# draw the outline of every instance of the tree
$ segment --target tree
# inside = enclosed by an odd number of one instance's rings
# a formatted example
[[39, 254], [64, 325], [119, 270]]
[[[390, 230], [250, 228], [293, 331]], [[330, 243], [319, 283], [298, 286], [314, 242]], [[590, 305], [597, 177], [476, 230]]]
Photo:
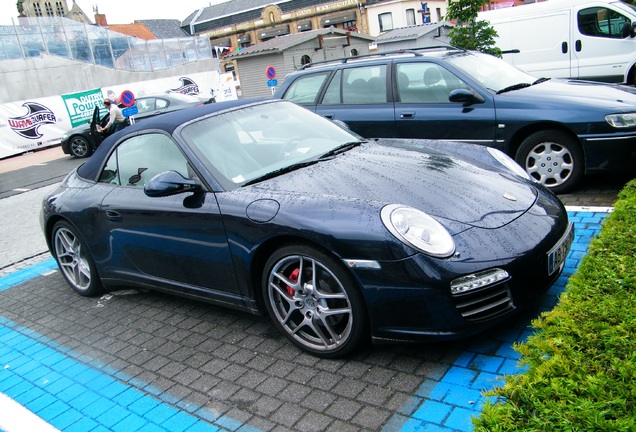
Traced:
[[447, 9], [447, 19], [455, 21], [455, 26], [450, 32], [450, 41], [452, 45], [462, 48], [472, 50], [476, 50], [492, 54], [501, 57], [501, 50], [495, 46], [495, 37], [497, 37], [497, 33], [487, 21], [477, 19], [477, 15], [484, 4], [488, 3], [488, 0], [451, 0]]

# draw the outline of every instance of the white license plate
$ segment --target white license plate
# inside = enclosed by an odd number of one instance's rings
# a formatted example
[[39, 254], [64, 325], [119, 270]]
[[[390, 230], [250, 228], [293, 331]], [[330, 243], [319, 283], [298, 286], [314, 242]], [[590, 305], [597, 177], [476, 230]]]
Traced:
[[562, 238], [557, 243], [548, 253], [548, 274], [550, 275], [559, 270], [565, 261], [574, 239], [574, 232], [573, 225], [570, 223], [566, 232]]

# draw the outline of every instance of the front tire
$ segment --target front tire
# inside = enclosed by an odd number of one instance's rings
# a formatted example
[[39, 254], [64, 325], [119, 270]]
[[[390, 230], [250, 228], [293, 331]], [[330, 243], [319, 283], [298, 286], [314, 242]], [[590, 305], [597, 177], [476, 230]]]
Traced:
[[66, 222], [60, 221], [55, 224], [52, 233], [52, 247], [54, 256], [63, 275], [74, 291], [83, 296], [95, 296], [102, 293], [104, 289], [89, 251], [72, 226]]
[[547, 187], [554, 193], [563, 193], [573, 188], [582, 178], [584, 171], [584, 159], [580, 145], [574, 139], [564, 132], [556, 130], [544, 130], [529, 135], [522, 143], [517, 151], [515, 159], [535, 181]]
[[266, 264], [263, 276], [263, 286], [265, 303], [270, 316], [278, 329], [300, 348], [314, 355], [325, 358], [342, 357], [357, 348], [364, 338], [368, 327], [364, 303], [352, 277], [336, 259], [314, 248], [303, 245], [290, 245], [274, 252]]
[[91, 145], [85, 137], [79, 135], [72, 137], [69, 141], [69, 149], [71, 154], [75, 157], [79, 158], [83, 158], [87, 157], [91, 155], [93, 151]]

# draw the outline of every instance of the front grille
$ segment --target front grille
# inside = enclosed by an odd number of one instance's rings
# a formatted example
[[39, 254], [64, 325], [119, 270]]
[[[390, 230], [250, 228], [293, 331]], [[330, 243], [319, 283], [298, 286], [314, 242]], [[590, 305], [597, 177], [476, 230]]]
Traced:
[[452, 296], [456, 307], [462, 316], [466, 319], [472, 321], [481, 321], [490, 319], [500, 315], [513, 308], [513, 304], [510, 292], [506, 283], [477, 290], [464, 293]]

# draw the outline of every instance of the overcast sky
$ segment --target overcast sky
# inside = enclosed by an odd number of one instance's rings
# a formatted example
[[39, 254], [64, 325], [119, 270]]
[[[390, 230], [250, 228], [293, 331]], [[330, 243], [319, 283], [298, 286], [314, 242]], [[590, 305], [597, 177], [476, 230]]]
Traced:
[[[76, 0], [77, 4], [94, 23], [94, 17], [93, 6], [97, 5], [100, 14], [105, 14], [109, 24], [129, 24], [135, 20], [150, 19], [177, 19], [182, 21], [192, 13], [200, 8], [229, 0], [184, 0], [168, 1], [146, 0]], [[16, 0], [0, 0], [0, 24], [10, 24], [12, 18], [16, 21], [17, 15]], [[72, 7], [73, 0], [67, 0], [68, 8]]]

